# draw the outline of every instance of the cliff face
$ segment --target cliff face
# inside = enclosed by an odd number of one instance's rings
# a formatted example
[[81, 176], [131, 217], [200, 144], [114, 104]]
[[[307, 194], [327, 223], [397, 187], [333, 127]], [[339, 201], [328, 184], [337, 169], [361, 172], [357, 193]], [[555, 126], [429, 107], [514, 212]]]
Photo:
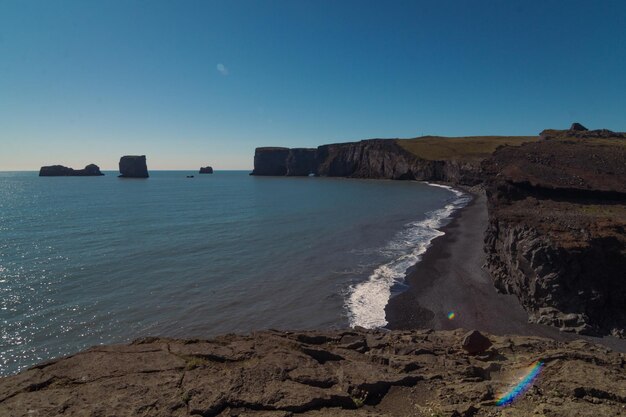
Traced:
[[483, 166], [486, 174], [490, 221], [485, 240], [487, 263], [499, 291], [516, 295], [529, 313], [531, 321], [557, 326], [563, 330], [589, 334], [613, 334], [624, 338], [626, 326], [626, 183], [626, 143], [622, 135], [606, 136], [606, 131], [592, 131], [587, 137], [582, 130], [558, 131], [540, 142], [525, 144], [518, 148], [504, 148], [497, 151]]
[[313, 174], [317, 176], [422, 180], [441, 181], [472, 185], [481, 182], [480, 163], [453, 161], [437, 161], [421, 159], [407, 151], [397, 144], [396, 140], [388, 139], [372, 139], [358, 142], [324, 145], [315, 149], [257, 148], [255, 152], [253, 175], [292, 176], [305, 176]]
[[317, 175], [317, 153], [315, 149], [295, 148], [288, 151], [285, 162], [286, 170], [284, 175], [291, 176], [307, 176], [312, 174]]
[[283, 176], [287, 174], [287, 158], [289, 154], [289, 148], [271, 147], [262, 147], [255, 150], [253, 175], [264, 176]]
[[199, 171], [200, 174], [213, 174], [213, 168], [210, 166], [206, 166], [208, 167], [201, 167]]
[[354, 331], [312, 332], [261, 332], [246, 336], [227, 335], [211, 340], [142, 339], [129, 345], [99, 346], [69, 357], [39, 365], [17, 375], [0, 379], [0, 415], [7, 416], [179, 416], [250, 416], [287, 417], [295, 415], [316, 416], [424, 416], [485, 417], [499, 415], [504, 411], [497, 403], [500, 396], [510, 390], [537, 360], [542, 362], [539, 376], [524, 394], [506, 408], [506, 416], [550, 415], [556, 417], [622, 415], [626, 401], [626, 380], [623, 355], [583, 341], [560, 343], [545, 339], [514, 336], [508, 337], [489, 336], [482, 344], [480, 334], [465, 335], [461, 330], [436, 332], [423, 330], [410, 332]]
[[59, 165], [48, 166], [44, 166], [40, 168], [39, 176], [100, 176], [104, 175], [100, 170], [98, 166], [94, 164], [88, 164], [84, 169], [80, 170], [75, 170], [71, 168]]
[[149, 178], [145, 154], [141, 156], [124, 156], [121, 158], [119, 163], [120, 177], [133, 178]]

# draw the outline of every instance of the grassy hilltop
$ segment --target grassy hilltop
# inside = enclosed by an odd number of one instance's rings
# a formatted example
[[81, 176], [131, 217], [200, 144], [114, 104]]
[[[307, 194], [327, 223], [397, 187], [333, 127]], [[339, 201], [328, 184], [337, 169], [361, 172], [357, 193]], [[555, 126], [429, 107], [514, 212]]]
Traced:
[[472, 162], [478, 162], [488, 157], [500, 146], [506, 145], [513, 146], [518, 146], [524, 143], [538, 140], [538, 136], [479, 136], [457, 137], [426, 136], [412, 139], [400, 139], [396, 142], [402, 147], [413, 154], [423, 159], [430, 160], [452, 160]]

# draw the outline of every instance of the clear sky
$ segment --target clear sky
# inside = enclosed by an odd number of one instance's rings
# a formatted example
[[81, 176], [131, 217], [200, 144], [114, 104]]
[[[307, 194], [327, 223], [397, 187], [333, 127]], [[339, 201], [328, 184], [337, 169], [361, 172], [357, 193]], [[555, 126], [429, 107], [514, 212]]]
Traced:
[[443, 135], [536, 134], [547, 127], [564, 128], [576, 120], [590, 127], [626, 131], [626, 1], [509, 1], [321, 1], [264, 1], [0, 0], [0, 170], [37, 170], [41, 165], [62, 164], [78, 168], [93, 162], [105, 169], [116, 169], [121, 154], [147, 154], [149, 169], [195, 169], [208, 163], [218, 169], [251, 169], [255, 146], [313, 147], [320, 144], [377, 137], [411, 137], [429, 134]]

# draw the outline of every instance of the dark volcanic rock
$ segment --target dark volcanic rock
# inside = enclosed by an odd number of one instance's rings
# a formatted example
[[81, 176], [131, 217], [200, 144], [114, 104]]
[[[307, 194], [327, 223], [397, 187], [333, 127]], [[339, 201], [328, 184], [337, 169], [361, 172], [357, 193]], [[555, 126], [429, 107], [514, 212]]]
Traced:
[[465, 334], [462, 341], [462, 349], [471, 354], [478, 354], [483, 352], [490, 348], [492, 344], [490, 340], [478, 331], [476, 329]]
[[145, 154], [141, 156], [124, 156], [121, 158], [119, 163], [120, 177], [131, 178], [149, 178], [147, 167]]
[[98, 346], [72, 356], [42, 364], [16, 375], [0, 379], [0, 415], [16, 417], [45, 416], [213, 416], [259, 416], [284, 417], [296, 415], [323, 417], [376, 416], [466, 416], [483, 417], [501, 415], [502, 409], [496, 405], [494, 394], [507, 392], [529, 365], [538, 360], [545, 363], [540, 376], [531, 389], [506, 408], [506, 416], [550, 415], [556, 417], [622, 415], [626, 401], [626, 379], [623, 355], [583, 341], [563, 343], [537, 338], [509, 336], [491, 336], [493, 355], [468, 355], [460, 346], [464, 331], [350, 331], [285, 333], [268, 331], [245, 336], [227, 335], [211, 340], [182, 340], [151, 338], [136, 341], [130, 345]]
[[98, 166], [94, 164], [90, 164], [81, 170], [75, 170], [71, 168], [59, 165], [47, 166], [41, 167], [39, 174], [39, 176], [100, 176], [104, 175], [100, 170]]
[[199, 171], [200, 174], [213, 174], [213, 168], [210, 166], [206, 166], [208, 167], [201, 167]]
[[556, 326], [566, 331], [590, 334], [612, 334], [623, 337], [626, 327], [626, 213], [626, 142], [623, 134], [617, 133], [609, 137], [604, 131], [572, 131], [574, 136], [553, 136], [543, 141], [498, 150], [484, 165], [489, 201], [489, 226], [484, 240], [488, 266], [499, 291], [516, 295], [529, 313], [531, 321]]

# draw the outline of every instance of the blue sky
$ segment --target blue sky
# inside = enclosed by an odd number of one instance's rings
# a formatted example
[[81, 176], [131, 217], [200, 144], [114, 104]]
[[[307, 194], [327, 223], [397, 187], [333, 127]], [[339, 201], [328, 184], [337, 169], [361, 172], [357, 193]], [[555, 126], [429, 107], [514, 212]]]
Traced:
[[444, 135], [535, 134], [547, 127], [563, 128], [577, 120], [591, 128], [626, 129], [626, 2], [622, 1], [253, 1], [96, 1], [0, 0], [0, 170], [36, 170], [42, 165], [59, 163], [79, 168], [93, 162], [106, 169], [115, 169], [122, 154], [147, 154], [150, 169], [195, 169], [208, 163], [218, 169], [250, 169], [256, 146], [306, 146], [376, 137], [411, 137], [429, 134]]

